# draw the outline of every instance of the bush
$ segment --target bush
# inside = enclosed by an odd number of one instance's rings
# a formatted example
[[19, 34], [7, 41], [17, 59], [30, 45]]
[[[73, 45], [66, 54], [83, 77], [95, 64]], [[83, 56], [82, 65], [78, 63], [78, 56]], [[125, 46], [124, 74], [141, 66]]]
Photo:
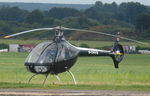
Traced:
[[113, 47], [111, 46], [105, 46], [100, 48], [103, 50], [109, 50]]
[[137, 46], [137, 48], [135, 49], [140, 50], [150, 50], [150, 47], [143, 47]]
[[0, 44], [0, 49], [9, 49], [9, 45], [5, 44]]
[[89, 48], [91, 47], [87, 44], [83, 43], [78, 47], [82, 47]]

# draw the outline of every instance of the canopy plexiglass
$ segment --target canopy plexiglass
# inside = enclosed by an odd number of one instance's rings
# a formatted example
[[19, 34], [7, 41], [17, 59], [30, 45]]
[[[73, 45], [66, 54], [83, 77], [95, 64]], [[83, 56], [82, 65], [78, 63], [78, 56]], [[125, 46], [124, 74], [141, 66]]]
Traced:
[[48, 66], [46, 65], [50, 66], [48, 65], [53, 64], [56, 62], [61, 62], [71, 59], [76, 58], [79, 52], [79, 50], [70, 45], [68, 42], [62, 41], [59, 43], [52, 42], [48, 41], [50, 42], [44, 42], [40, 44], [37, 45], [32, 51], [27, 58], [25, 62], [25, 65], [30, 66], [28, 65], [44, 66]]

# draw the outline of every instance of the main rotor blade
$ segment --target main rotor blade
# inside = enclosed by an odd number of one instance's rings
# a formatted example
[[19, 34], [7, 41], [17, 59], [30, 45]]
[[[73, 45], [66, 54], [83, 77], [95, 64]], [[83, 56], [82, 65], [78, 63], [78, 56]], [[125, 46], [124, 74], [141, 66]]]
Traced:
[[147, 43], [143, 42], [132, 39], [124, 37], [122, 37], [120, 36], [119, 38], [126, 40], [135, 42], [141, 44], [146, 45], [150, 45]]
[[119, 36], [119, 37], [116, 35], [114, 35], [106, 33], [95, 31], [88, 30], [78, 29], [69, 28], [60, 26], [56, 26], [58, 27], [50, 28], [41, 28], [29, 30], [25, 31], [10, 35], [4, 37], [4, 38], [8, 38], [19, 35], [32, 32], [46, 30], [66, 30], [77, 31], [86, 32], [100, 34], [109, 36], [117, 38], [119, 38], [131, 41], [145, 45], [149, 45], [150, 44], [146, 43], [132, 39], [124, 37]]
[[[116, 35], [114, 35], [106, 33], [95, 31], [88, 30], [76, 29], [71, 28], [61, 27], [65, 30], [77, 31], [86, 32], [93, 33], [105, 35], [113, 37], [118, 38], [118, 36]], [[119, 36], [119, 39], [120, 38], [126, 40], [135, 42], [141, 44], [146, 45], [150, 45], [147, 43], [143, 42], [132, 39], [124, 37]]]
[[14, 34], [6, 36], [3, 38], [8, 38], [19, 35], [32, 32], [45, 30], [52, 30], [56, 29], [56, 27], [54, 28], [41, 28], [29, 30], [21, 32]]

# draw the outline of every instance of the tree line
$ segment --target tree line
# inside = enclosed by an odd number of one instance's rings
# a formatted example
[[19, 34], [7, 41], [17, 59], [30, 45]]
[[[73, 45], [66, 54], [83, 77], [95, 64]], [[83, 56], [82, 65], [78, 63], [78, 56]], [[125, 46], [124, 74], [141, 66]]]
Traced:
[[[47, 11], [42, 11], [37, 9], [30, 12], [31, 11], [24, 10], [17, 7], [1, 6], [0, 9], [0, 30], [1, 36], [29, 29], [41, 27], [51, 27], [59, 25], [76, 28], [83, 28], [101, 31], [105, 32], [109, 32], [113, 33], [117, 31], [123, 31], [123, 35], [130, 36], [135, 35], [132, 37], [139, 39], [144, 39], [150, 40], [150, 8], [149, 6], [145, 6], [139, 3], [135, 2], [122, 3], [118, 5], [114, 2], [110, 4], [106, 3], [104, 5], [101, 1], [97, 1], [93, 7], [83, 10], [79, 10], [72, 8], [60, 8], [54, 7]], [[86, 39], [88, 39], [86, 35], [82, 36], [82, 34], [78, 33], [72, 38], [80, 37]], [[47, 33], [35, 38], [50, 38], [48, 37], [44, 37], [48, 35], [48, 33]], [[27, 38], [28, 38], [28, 34], [27, 36], [23, 36]], [[40, 33], [36, 35], [38, 36]], [[37, 34], [33, 34], [34, 36]], [[70, 35], [69, 32], [68, 35]]]

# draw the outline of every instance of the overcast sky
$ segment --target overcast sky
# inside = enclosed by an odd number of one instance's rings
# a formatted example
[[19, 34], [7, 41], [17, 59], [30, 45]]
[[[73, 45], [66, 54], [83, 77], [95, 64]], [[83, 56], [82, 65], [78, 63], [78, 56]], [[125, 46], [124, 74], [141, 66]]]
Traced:
[[[0, 0], [0, 2], [26, 2], [41, 3], [58, 3], [73, 4], [92, 4], [96, 3], [94, 2], [99, 0], [97, 0]], [[100, 0], [98, 1], [102, 1], [104, 3], [110, 3], [114, 1], [118, 3], [119, 4], [122, 2], [131, 2], [131, 1], [135, 2], [139, 2], [145, 5], [150, 5], [150, 0]]]

